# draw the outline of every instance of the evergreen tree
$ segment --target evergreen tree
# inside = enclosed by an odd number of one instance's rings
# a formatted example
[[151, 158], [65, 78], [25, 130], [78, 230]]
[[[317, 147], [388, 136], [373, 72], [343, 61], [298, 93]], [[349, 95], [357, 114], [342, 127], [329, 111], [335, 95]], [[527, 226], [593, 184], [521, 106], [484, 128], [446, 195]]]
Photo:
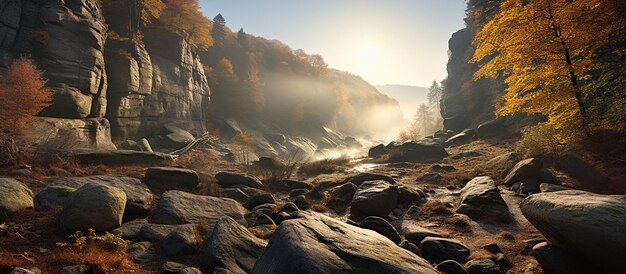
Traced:
[[226, 36], [226, 22], [224, 18], [221, 14], [218, 14], [213, 20], [213, 28], [211, 32], [211, 34], [213, 38], [214, 43], [217, 45], [221, 45], [223, 42]]
[[241, 29], [237, 32], [237, 38], [239, 43], [242, 48], [247, 49], [249, 46], [249, 41], [247, 35], [244, 31], [243, 28], [239, 28]]

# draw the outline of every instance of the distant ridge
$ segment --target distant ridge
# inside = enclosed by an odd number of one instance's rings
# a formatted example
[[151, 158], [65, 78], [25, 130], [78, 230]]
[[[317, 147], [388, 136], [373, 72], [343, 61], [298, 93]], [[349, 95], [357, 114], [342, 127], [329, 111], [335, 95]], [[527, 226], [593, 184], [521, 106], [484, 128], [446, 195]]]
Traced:
[[428, 102], [427, 96], [428, 92], [428, 88], [416, 86], [402, 85], [380, 85], [376, 87], [380, 92], [392, 97], [398, 101], [400, 105], [402, 111], [404, 115], [407, 120], [411, 120], [417, 108], [421, 104], [427, 104]]

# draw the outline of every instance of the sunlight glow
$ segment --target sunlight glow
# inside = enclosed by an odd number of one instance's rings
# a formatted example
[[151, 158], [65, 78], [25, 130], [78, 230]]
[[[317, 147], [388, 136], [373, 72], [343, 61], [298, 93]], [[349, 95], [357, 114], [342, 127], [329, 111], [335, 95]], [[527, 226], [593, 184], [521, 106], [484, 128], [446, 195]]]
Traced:
[[371, 43], [363, 43], [357, 48], [356, 53], [357, 60], [362, 63], [368, 64], [371, 65], [376, 63], [379, 62], [380, 58], [380, 52], [377, 46]]

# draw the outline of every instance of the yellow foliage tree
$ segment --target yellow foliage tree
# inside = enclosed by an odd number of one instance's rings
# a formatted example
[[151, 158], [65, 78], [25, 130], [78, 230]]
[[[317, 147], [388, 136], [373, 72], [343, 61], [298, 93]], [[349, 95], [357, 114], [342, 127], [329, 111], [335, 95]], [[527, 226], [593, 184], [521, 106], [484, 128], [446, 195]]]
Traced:
[[[615, 40], [615, 34], [624, 33], [626, 26], [622, 0], [503, 0], [499, 11], [492, 20], [488, 22], [476, 36], [473, 43], [476, 48], [472, 61], [481, 66], [474, 76], [477, 79], [485, 77], [505, 77], [508, 89], [498, 102], [496, 114], [502, 116], [521, 112], [542, 114], [548, 117], [547, 123], [557, 129], [578, 125], [589, 126], [590, 118], [585, 101], [581, 82], [592, 79], [593, 72], [605, 69], [610, 65], [596, 56], [598, 52]], [[617, 47], [615, 54], [625, 57], [623, 48]]]
[[200, 10], [200, 7], [197, 0], [168, 0], [166, 3], [166, 7], [160, 19], [165, 25], [165, 26], [179, 34], [184, 36], [187, 41], [192, 45], [202, 49], [206, 49], [212, 45], [213, 41], [211, 35], [212, 24], [209, 19], [204, 16]]
[[165, 3], [161, 0], [108, 0], [102, 2], [105, 14], [106, 15], [111, 15], [120, 16], [127, 15], [128, 22], [127, 25], [129, 38], [133, 39], [138, 32], [140, 28], [152, 24], [155, 20], [160, 18], [165, 7]]
[[244, 164], [250, 164], [250, 156], [255, 152], [255, 148], [257, 141], [255, 136], [251, 134], [245, 132], [241, 132], [231, 139], [231, 142], [239, 152], [241, 160]]

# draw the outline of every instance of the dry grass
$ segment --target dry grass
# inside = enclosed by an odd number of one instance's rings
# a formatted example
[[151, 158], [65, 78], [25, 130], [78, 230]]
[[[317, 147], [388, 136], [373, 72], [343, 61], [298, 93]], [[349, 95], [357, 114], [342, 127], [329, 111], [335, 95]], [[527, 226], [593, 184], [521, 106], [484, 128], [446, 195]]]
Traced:
[[319, 203], [315, 203], [310, 206], [310, 209], [316, 212], [324, 213], [329, 211], [328, 207], [326, 205]]
[[329, 174], [348, 169], [351, 166], [350, 159], [346, 156], [335, 158], [329, 158], [310, 162], [302, 164], [298, 169], [299, 173], [309, 175]]
[[264, 229], [256, 227], [251, 227], [247, 229], [258, 238], [263, 239], [269, 239], [272, 235], [274, 231], [269, 229]]
[[193, 150], [189, 152], [178, 157], [175, 161], [175, 165], [179, 166], [183, 168], [195, 170], [207, 170], [209, 167], [214, 165], [221, 160], [218, 155], [211, 153], [203, 151], [197, 150]]

